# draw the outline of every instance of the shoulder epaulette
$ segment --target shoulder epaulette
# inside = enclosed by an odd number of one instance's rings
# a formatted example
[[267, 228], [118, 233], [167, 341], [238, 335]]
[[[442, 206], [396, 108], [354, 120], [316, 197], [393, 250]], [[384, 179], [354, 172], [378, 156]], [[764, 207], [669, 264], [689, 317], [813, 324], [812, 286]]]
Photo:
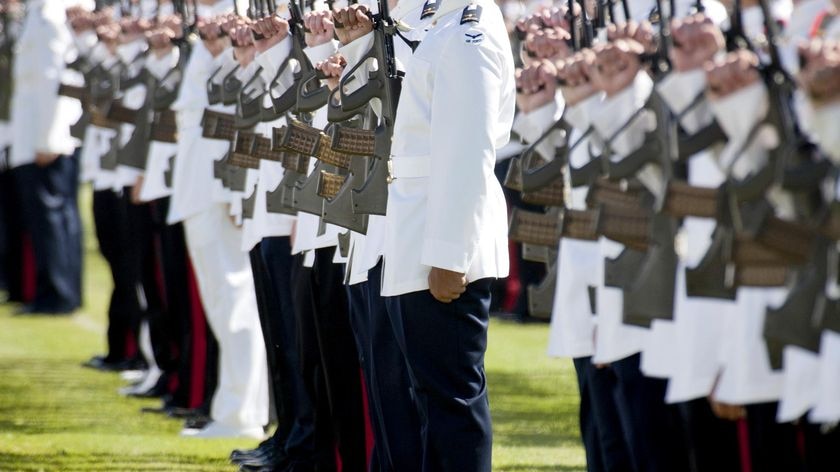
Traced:
[[478, 23], [480, 20], [482, 12], [482, 7], [476, 4], [470, 4], [463, 10], [460, 22], [461, 26], [466, 23]]
[[422, 10], [421, 17], [421, 21], [432, 16], [436, 13], [439, 7], [439, 0], [427, 0], [424, 5]]

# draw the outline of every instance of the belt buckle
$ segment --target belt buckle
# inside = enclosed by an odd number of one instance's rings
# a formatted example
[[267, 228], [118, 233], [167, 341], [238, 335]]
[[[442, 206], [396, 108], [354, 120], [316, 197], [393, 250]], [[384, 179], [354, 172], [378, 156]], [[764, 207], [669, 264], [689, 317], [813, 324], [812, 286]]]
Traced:
[[387, 183], [390, 184], [397, 179], [394, 176], [393, 161], [394, 160], [389, 157], [387, 160], [387, 170], [388, 174], [386, 180]]

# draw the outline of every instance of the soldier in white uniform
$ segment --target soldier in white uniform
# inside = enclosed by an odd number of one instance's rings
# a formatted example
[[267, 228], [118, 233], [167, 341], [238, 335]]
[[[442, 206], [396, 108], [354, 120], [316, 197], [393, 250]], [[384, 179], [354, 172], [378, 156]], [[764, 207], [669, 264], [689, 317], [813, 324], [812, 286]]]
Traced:
[[66, 25], [65, 2], [58, 0], [37, 0], [27, 3], [27, 15], [17, 42], [14, 66], [14, 90], [11, 107], [12, 138], [9, 165], [14, 169], [26, 226], [32, 238], [38, 275], [35, 299], [20, 311], [28, 313], [70, 313], [81, 305], [81, 224], [77, 205], [78, 161], [74, 154], [77, 143], [69, 134], [69, 128], [81, 114], [78, 103], [58, 95], [58, 86], [66, 68], [65, 60], [73, 48], [71, 33]]
[[[183, 221], [188, 248], [208, 322], [219, 343], [219, 383], [209, 412], [214, 423], [199, 431], [185, 430], [185, 434], [203, 437], [235, 436], [263, 437], [263, 427], [268, 421], [268, 392], [265, 350], [258, 319], [253, 279], [247, 254], [241, 252], [241, 230], [231, 221], [227, 204], [208, 198], [207, 191], [212, 188], [213, 160], [221, 158], [227, 145], [201, 137], [200, 119], [207, 102], [206, 89], [195, 85], [206, 83], [213, 71], [211, 65], [214, 58], [224, 52], [218, 48], [218, 40], [196, 44], [186, 70], [179, 97], [173, 108], [178, 113], [179, 145], [173, 177], [173, 194], [168, 218], [170, 222]], [[209, 17], [218, 12], [230, 11], [233, 5], [223, 2], [208, 1], [199, 4], [199, 16]]]
[[491, 280], [508, 275], [506, 203], [494, 172], [495, 150], [508, 143], [515, 103], [514, 68], [510, 44], [500, 9], [492, 2], [460, 0], [438, 4], [429, 33], [405, 65], [406, 73], [399, 102], [392, 149], [392, 168], [386, 219], [382, 294], [398, 307], [403, 327], [414, 396], [420, 411], [424, 471], [490, 471], [492, 434], [484, 364]]

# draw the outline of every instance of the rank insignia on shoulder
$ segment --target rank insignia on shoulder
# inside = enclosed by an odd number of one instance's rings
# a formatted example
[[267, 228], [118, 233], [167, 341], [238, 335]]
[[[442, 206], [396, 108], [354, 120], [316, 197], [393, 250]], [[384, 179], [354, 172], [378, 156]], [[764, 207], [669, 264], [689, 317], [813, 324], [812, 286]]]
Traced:
[[463, 10], [460, 22], [461, 26], [466, 23], [478, 23], [480, 20], [482, 12], [482, 7], [476, 4], [470, 4]]
[[439, 7], [439, 0], [427, 0], [424, 5], [421, 14], [421, 21], [432, 16], [436, 13]]

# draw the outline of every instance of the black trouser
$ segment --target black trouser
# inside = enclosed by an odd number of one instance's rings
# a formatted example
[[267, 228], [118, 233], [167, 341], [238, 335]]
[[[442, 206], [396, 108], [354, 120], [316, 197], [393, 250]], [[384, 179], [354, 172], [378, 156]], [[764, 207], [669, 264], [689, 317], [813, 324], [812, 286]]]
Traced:
[[[377, 458], [371, 465], [371, 471], [411, 472], [421, 470], [422, 453], [420, 432], [421, 428], [419, 413], [411, 392], [411, 382], [405, 354], [405, 341], [399, 313], [392, 313], [388, 310], [385, 298], [381, 296], [381, 262], [368, 272], [368, 282], [358, 284], [365, 304], [367, 338], [365, 359], [369, 373], [367, 378]], [[354, 330], [359, 330], [354, 322]]]
[[[22, 239], [23, 231], [22, 215], [13, 172], [4, 169], [0, 162], [0, 288], [7, 291], [9, 301], [19, 302], [23, 301], [22, 271], [23, 265], [23, 243]], [[0, 155], [4, 151], [0, 150]]]
[[335, 247], [316, 250], [314, 266], [310, 268], [302, 267], [302, 257], [298, 257], [297, 272], [293, 277], [296, 282], [294, 293], [294, 301], [300, 345], [301, 367], [305, 387], [315, 407], [316, 458], [320, 471], [335, 470], [334, 447], [338, 447], [342, 462], [342, 470], [346, 472], [362, 472], [366, 465], [364, 420], [358, 354], [350, 325], [347, 300], [343, 284], [342, 266], [332, 263]]
[[145, 283], [154, 282], [156, 290], [160, 292], [160, 309], [147, 311], [151, 338], [156, 362], [163, 372], [168, 383], [176, 385], [173, 395], [172, 405], [186, 407], [189, 402], [191, 331], [191, 303], [189, 297], [187, 262], [188, 258], [182, 224], [166, 225], [169, 202], [167, 197], [148, 203], [152, 233], [150, 256], [146, 263], [151, 265], [156, 279]]
[[701, 398], [678, 405], [685, 429], [688, 448], [690, 455], [692, 472], [740, 472], [741, 468], [737, 427], [737, 422], [724, 420], [715, 416], [707, 399]]
[[640, 370], [640, 354], [636, 354], [612, 363], [610, 367], [617, 377], [616, 403], [629, 448], [629, 452], [637, 471], [652, 472], [666, 472], [690, 470], [688, 454], [683, 439], [684, 435], [676, 407], [666, 405], [664, 401], [667, 380], [645, 377]]
[[75, 154], [71, 156], [60, 157], [46, 167], [29, 164], [14, 169], [24, 223], [31, 236], [36, 261], [37, 281], [35, 298], [32, 303], [37, 310], [50, 311], [69, 311], [81, 306], [82, 248], [82, 230], [77, 202], [78, 184], [78, 160]]
[[294, 263], [289, 237], [273, 237], [263, 239], [260, 245], [261, 257], [267, 275], [266, 300], [268, 330], [271, 334], [272, 347], [266, 351], [273, 360], [273, 367], [280, 394], [276, 393], [280, 401], [278, 407], [286, 421], [281, 421], [276, 434], [282, 441], [280, 445], [289, 461], [305, 461], [311, 458], [315, 451], [314, 414], [310, 398], [306, 392], [300, 367], [300, 362], [297, 324], [292, 296], [292, 272]]
[[591, 357], [573, 358], [578, 381], [580, 396], [580, 427], [587, 460], [587, 471], [592, 472], [633, 472], [633, 467], [624, 433], [618, 413], [614, 393], [616, 386], [616, 375], [609, 369], [596, 367], [591, 361]]
[[840, 470], [840, 438], [840, 429], [835, 424], [833, 428], [824, 431], [822, 425], [819, 425], [803, 422], [803, 431], [805, 442], [805, 463], [807, 472], [828, 472]]
[[274, 411], [277, 416], [277, 422], [278, 426], [274, 434], [274, 438], [284, 441], [288, 432], [289, 422], [286, 417], [288, 413], [283, 406], [283, 386], [276, 367], [276, 344], [274, 340], [277, 336], [276, 329], [276, 322], [272, 323], [270, 317], [274, 315], [269, 309], [267, 297], [273, 296], [270, 292], [270, 281], [266, 266], [263, 259], [259, 243], [249, 251], [249, 258], [255, 290], [259, 320], [266, 352], [268, 375], [272, 404], [270, 409]]
[[140, 275], [132, 261], [137, 257], [135, 245], [130, 244], [129, 204], [126, 197], [111, 190], [100, 190], [93, 193], [93, 213], [96, 233], [101, 253], [108, 263], [112, 274], [113, 288], [108, 309], [108, 325], [107, 332], [108, 348], [107, 361], [118, 362], [135, 353], [128, 352], [128, 341], [130, 337], [136, 336], [141, 307], [139, 302], [138, 291], [140, 287]]
[[789, 423], [780, 423], [776, 421], [778, 402], [746, 405], [750, 448], [750, 454], [753, 471], [783, 471], [797, 472], [801, 471], [803, 462], [797, 449], [797, 434], [796, 427]]
[[414, 397], [417, 403], [421, 422], [422, 468], [423, 472], [487, 472], [491, 471], [492, 430], [484, 362], [489, 321], [490, 278], [470, 283], [459, 298], [448, 304], [439, 302], [426, 290], [387, 298], [390, 311], [400, 314], [404, 335], [407, 361], [409, 366]]

